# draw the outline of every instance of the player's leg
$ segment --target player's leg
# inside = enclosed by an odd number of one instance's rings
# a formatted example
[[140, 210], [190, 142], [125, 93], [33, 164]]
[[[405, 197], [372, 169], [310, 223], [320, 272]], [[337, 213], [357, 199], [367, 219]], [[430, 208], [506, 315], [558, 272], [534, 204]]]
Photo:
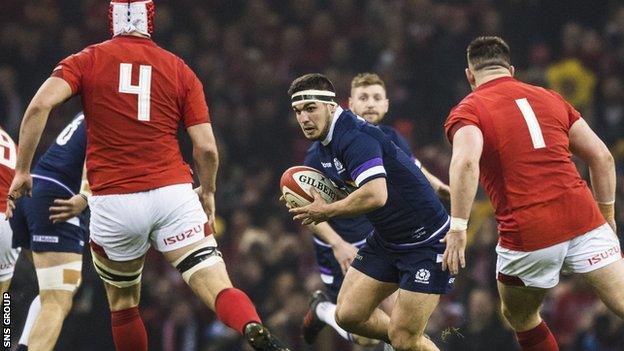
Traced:
[[41, 308], [32, 328], [29, 338], [29, 351], [52, 350], [55, 345], [65, 318], [71, 309], [73, 297], [80, 283], [82, 266], [82, 258], [81, 254], [62, 252], [33, 252], [33, 259], [38, 279]]
[[141, 277], [145, 256], [126, 261], [113, 261], [107, 257], [97, 244], [91, 243], [94, 268], [103, 281], [111, 313], [111, 324], [114, 343], [117, 351], [147, 351], [147, 333], [139, 312]]
[[353, 267], [348, 270], [342, 285], [338, 298], [335, 315], [335, 319], [339, 326], [351, 333], [370, 338], [389, 342], [388, 332], [388, 328], [390, 317], [378, 308], [379, 303], [393, 293], [399, 286], [395, 283], [391, 283], [382, 281], [375, 279]]
[[423, 333], [431, 315], [439, 302], [440, 295], [448, 293], [452, 290], [454, 279], [449, 272], [442, 270], [441, 258], [445, 250], [445, 245], [436, 241], [431, 244], [405, 251], [395, 253], [393, 257], [396, 266], [400, 271], [400, 289], [394, 306], [392, 310], [391, 319], [389, 327], [389, 334], [392, 345], [396, 350], [417, 350], [430, 351], [439, 350], [435, 344]]
[[570, 249], [566, 258], [565, 267], [576, 273], [580, 273], [583, 277], [594, 289], [599, 297], [607, 307], [624, 320], [624, 261], [621, 254], [620, 242], [610, 226], [605, 224], [583, 235], [571, 240]]
[[113, 340], [117, 351], [147, 351], [148, 347], [147, 333], [139, 312], [140, 290], [140, 285], [145, 253], [149, 250], [149, 234], [154, 221], [151, 209], [152, 203], [147, 192], [118, 195], [97, 195], [89, 197], [89, 206], [91, 210], [90, 229], [91, 238], [90, 242], [93, 264], [96, 271], [104, 283], [111, 314], [111, 325]]
[[335, 317], [336, 303], [338, 295], [344, 279], [341, 266], [335, 258], [333, 251], [330, 247], [315, 242], [314, 248], [317, 262], [319, 269], [321, 280], [325, 286], [325, 293], [319, 290], [315, 291], [311, 294], [309, 303], [310, 307], [304, 318], [302, 326], [302, 335], [305, 342], [309, 344], [314, 343], [321, 330], [327, 325], [334, 329], [343, 339], [354, 342], [363, 346], [371, 346], [377, 344], [378, 340], [371, 339], [354, 335], [341, 328], [337, 323]]
[[498, 287], [503, 315], [515, 331], [517, 339], [523, 351], [559, 351], [555, 337], [540, 316], [541, 305], [549, 289], [555, 286], [558, 282], [562, 265], [569, 246], [569, 241], [546, 248], [528, 252], [521, 252], [497, 247], [497, 271]]
[[439, 350], [433, 342], [424, 335], [424, 331], [427, 323], [430, 317], [438, 303], [440, 295], [421, 293], [400, 289], [398, 293], [397, 301], [392, 313], [388, 332], [392, 346], [398, 351], [437, 351]]
[[624, 260], [620, 258], [619, 260], [607, 266], [591, 272], [583, 274], [586, 281], [593, 286], [597, 294], [607, 307], [621, 318], [624, 319]]
[[153, 192], [153, 203], [168, 203], [170, 208], [162, 211], [160, 222], [161, 226], [152, 232], [150, 236], [152, 243], [181, 274], [185, 281], [202, 301], [215, 312], [222, 322], [246, 337], [247, 341], [257, 350], [287, 350], [262, 324], [254, 305], [244, 292], [233, 287], [210, 227], [206, 223], [207, 218], [196, 194], [188, 184], [160, 188]]
[[166, 259], [181, 273], [183, 278], [195, 293], [209, 308], [215, 312], [219, 320], [245, 337], [252, 347], [257, 350], [289, 350], [278, 339], [271, 335], [267, 328], [263, 326], [260, 318], [251, 300], [243, 291], [233, 287], [228, 275], [225, 264], [217, 248], [214, 236], [210, 235], [196, 242], [175, 250], [162, 252]]
[[36, 319], [39, 314], [41, 307], [40, 298], [38, 294], [30, 304], [26, 320], [19, 339], [17, 351], [22, 351], [27, 350], [29, 337], [31, 333], [32, 328]]
[[0, 214], [0, 293], [2, 294], [8, 291], [14, 271], [15, 265], [19, 255], [19, 249], [12, 248], [12, 230], [8, 221], [5, 220], [4, 214]]

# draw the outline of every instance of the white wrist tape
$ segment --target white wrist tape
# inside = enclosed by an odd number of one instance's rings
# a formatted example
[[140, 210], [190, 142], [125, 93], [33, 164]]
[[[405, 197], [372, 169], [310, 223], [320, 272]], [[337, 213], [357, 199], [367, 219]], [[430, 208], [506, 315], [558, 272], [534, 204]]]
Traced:
[[468, 219], [459, 218], [455, 217], [451, 217], [450, 226], [450, 230], [466, 230], [468, 225]]

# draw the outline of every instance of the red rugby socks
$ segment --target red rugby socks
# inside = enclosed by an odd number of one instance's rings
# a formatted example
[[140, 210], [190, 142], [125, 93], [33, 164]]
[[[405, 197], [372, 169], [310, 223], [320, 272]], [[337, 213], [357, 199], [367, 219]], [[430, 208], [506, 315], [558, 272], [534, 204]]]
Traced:
[[538, 326], [530, 330], [523, 332], [516, 332], [517, 339], [523, 351], [559, 351], [559, 348], [554, 336], [544, 321], [538, 325]]
[[113, 312], [111, 314], [112, 333], [116, 351], [148, 351], [147, 343], [148, 344], [147, 332], [139, 313], [138, 307], [134, 307], [129, 309]]
[[244, 329], [247, 324], [251, 322], [256, 322], [261, 323], [261, 320], [253, 304], [247, 295], [241, 290], [234, 288], [228, 288], [223, 290], [217, 295], [215, 303], [215, 311], [219, 319], [226, 325], [244, 335]]

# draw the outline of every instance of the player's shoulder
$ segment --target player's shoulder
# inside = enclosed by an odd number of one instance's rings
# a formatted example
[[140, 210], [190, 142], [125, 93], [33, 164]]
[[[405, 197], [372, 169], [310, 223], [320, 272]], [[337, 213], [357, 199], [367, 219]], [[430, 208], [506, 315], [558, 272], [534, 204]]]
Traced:
[[398, 135], [398, 133], [394, 127], [390, 125], [384, 124], [378, 124], [377, 127], [382, 130], [381, 131], [390, 136], [394, 136]]
[[465, 97], [451, 109], [451, 115], [453, 112], [466, 111], [474, 111], [476, 108], [477, 101], [479, 97], [479, 91], [473, 91]]

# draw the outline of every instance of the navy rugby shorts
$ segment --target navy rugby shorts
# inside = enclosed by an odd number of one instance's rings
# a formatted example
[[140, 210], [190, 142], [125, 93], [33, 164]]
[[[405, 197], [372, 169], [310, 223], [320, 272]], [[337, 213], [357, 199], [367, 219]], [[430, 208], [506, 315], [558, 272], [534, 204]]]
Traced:
[[82, 254], [84, 246], [88, 239], [88, 233], [86, 229], [86, 214], [84, 213], [77, 217], [72, 218], [67, 221], [54, 224], [49, 219], [50, 214], [49, 209], [55, 199], [62, 197], [51, 194], [39, 195], [33, 193], [33, 197], [24, 196], [17, 201], [13, 216], [10, 220], [10, 224], [13, 231], [13, 239], [12, 246], [15, 248], [20, 247], [31, 250], [35, 252], [69, 252]]
[[368, 237], [366, 243], [358, 252], [356, 258], [353, 262], [352, 267], [372, 278], [379, 281], [398, 284], [401, 289], [415, 292], [431, 294], [446, 294], [453, 288], [454, 278], [448, 271], [442, 271], [442, 258], [446, 245], [435, 240], [426, 245], [403, 250], [392, 250], [385, 247], [376, 239], [378, 234], [376, 233]]

